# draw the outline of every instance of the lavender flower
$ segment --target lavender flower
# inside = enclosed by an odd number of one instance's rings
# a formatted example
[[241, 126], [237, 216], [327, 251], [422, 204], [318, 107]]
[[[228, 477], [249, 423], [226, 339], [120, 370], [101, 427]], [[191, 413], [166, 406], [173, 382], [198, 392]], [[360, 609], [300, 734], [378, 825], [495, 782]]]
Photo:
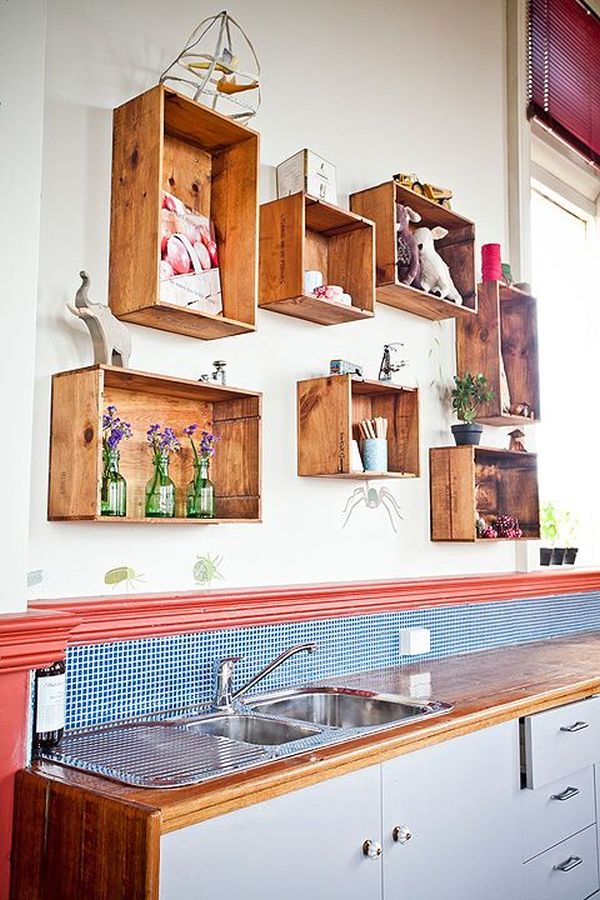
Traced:
[[201, 433], [201, 438], [199, 448], [196, 445], [194, 435], [199, 426], [194, 423], [183, 429], [184, 433], [189, 438], [196, 462], [199, 458], [208, 459], [216, 454], [216, 449], [214, 445], [220, 438], [211, 432], [204, 430]]
[[160, 424], [152, 424], [147, 431], [147, 442], [156, 456], [162, 456], [167, 455], [172, 452], [177, 452], [181, 449], [181, 445], [172, 428], [166, 425], [162, 431]]
[[117, 405], [111, 404], [107, 408], [102, 417], [103, 445], [105, 451], [113, 451], [117, 449], [121, 441], [131, 438], [133, 433], [130, 423], [122, 420], [117, 414]]

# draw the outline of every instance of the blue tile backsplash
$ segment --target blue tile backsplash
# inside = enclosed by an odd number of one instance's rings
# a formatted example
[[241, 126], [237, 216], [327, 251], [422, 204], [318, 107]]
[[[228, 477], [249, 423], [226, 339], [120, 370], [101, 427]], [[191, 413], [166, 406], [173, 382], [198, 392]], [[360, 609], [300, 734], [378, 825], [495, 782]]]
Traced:
[[[81, 727], [209, 701], [212, 697], [214, 662], [224, 656], [233, 655], [243, 657], [237, 667], [236, 684], [242, 684], [284, 648], [299, 642], [314, 641], [320, 646], [317, 654], [298, 654], [258, 686], [257, 691], [281, 688], [292, 684], [416, 661], [571, 634], [600, 628], [600, 592], [587, 594], [448, 607], [223, 630], [73, 647], [67, 651], [67, 729]], [[399, 651], [399, 629], [409, 627], [431, 628], [431, 652], [420, 657], [401, 657]]]

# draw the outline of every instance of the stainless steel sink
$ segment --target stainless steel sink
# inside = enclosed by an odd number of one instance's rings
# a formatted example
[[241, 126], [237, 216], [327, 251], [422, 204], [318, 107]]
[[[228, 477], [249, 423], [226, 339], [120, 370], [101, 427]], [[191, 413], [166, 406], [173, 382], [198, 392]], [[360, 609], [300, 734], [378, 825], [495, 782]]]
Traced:
[[252, 715], [242, 714], [227, 714], [199, 719], [184, 724], [186, 728], [197, 733], [206, 734], [224, 737], [247, 744], [262, 745], [279, 745], [313, 736], [320, 733], [320, 729], [292, 722], [284, 722]]
[[413, 722], [419, 719], [448, 712], [453, 708], [450, 704], [433, 701], [419, 702], [404, 697], [342, 688], [316, 687], [299, 689], [258, 699], [249, 705], [253, 710], [330, 727], [347, 729], [384, 726], [405, 722]]

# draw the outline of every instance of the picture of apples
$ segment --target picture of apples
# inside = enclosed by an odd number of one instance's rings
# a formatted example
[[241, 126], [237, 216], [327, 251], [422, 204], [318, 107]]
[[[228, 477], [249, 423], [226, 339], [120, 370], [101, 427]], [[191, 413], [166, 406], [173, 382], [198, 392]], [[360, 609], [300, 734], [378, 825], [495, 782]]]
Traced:
[[211, 261], [212, 267], [218, 267], [218, 254], [216, 242], [214, 240], [210, 240], [206, 245]]
[[202, 268], [204, 270], [210, 269], [212, 264], [210, 255], [208, 250], [204, 243], [196, 242], [193, 246], [195, 250]]
[[164, 280], [173, 277], [175, 273], [171, 265], [165, 260], [161, 260], [159, 267], [159, 276], [160, 280]]
[[166, 193], [163, 193], [162, 208], [175, 212], [177, 208], [175, 200], [173, 197]]
[[180, 275], [189, 273], [192, 268], [189, 254], [182, 242], [176, 236], [172, 236], [168, 239], [167, 246], [166, 260], [172, 268], [175, 274]]

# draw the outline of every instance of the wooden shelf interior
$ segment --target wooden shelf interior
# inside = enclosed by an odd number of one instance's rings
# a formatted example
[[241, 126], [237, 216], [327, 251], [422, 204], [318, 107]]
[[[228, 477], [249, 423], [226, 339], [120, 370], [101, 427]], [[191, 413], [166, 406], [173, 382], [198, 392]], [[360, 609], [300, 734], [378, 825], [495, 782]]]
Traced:
[[[478, 286], [479, 303], [477, 319], [457, 322], [456, 340], [458, 372], [484, 372], [494, 393], [494, 399], [482, 407], [478, 421], [483, 424], [505, 426], [524, 426], [540, 419], [540, 395], [537, 320], [537, 306], [535, 298], [515, 288], [504, 287], [497, 282], [485, 282]], [[534, 411], [535, 420], [502, 412], [501, 397], [501, 361], [503, 361], [511, 399], [511, 408], [526, 401]]]
[[[358, 478], [419, 477], [419, 426], [418, 389], [406, 389], [376, 381], [361, 381], [348, 376], [328, 376], [299, 382], [297, 387], [298, 405], [298, 475]], [[388, 419], [388, 473], [352, 472], [350, 465], [350, 440], [359, 438], [358, 422], [364, 418], [373, 418], [379, 416]]]
[[[111, 308], [122, 319], [151, 327], [208, 339], [255, 330], [258, 197], [258, 159], [259, 137], [255, 132], [159, 84], [115, 110], [114, 115], [109, 295]], [[223, 302], [223, 316], [207, 315], [198, 310], [160, 302], [159, 285], [161, 190], [171, 192], [193, 210], [210, 218], [215, 226]]]
[[479, 447], [446, 447], [430, 449], [431, 540], [436, 541], [487, 541], [478, 537], [475, 525], [477, 514], [491, 524], [498, 515], [517, 516], [525, 539], [535, 539], [540, 537], [537, 459], [535, 454]]
[[[374, 221], [376, 226], [376, 270], [377, 298], [382, 302], [411, 313], [433, 320], [449, 318], [470, 318], [477, 310], [475, 267], [475, 226], [471, 221], [390, 180], [376, 187], [354, 193], [350, 197], [350, 206], [353, 211]], [[396, 203], [407, 205], [423, 217], [416, 227], [429, 227], [442, 226], [450, 232], [444, 239], [435, 242], [436, 250], [449, 266], [456, 287], [463, 298], [462, 306], [399, 282], [397, 275], [397, 229]]]
[[[183, 427], [196, 422], [202, 428], [209, 422], [220, 439], [209, 471], [216, 490], [218, 520], [260, 520], [260, 434], [261, 394], [110, 367], [92, 367], [53, 376], [49, 516], [51, 520], [97, 520], [100, 516], [100, 492], [102, 475], [101, 418], [108, 404], [116, 404], [120, 417], [131, 422], [134, 437], [120, 444], [121, 471], [127, 482], [127, 518], [119, 521], [144, 521], [144, 489], [152, 474], [151, 454], [146, 442], [146, 430], [154, 423], [171, 426], [181, 440], [182, 451], [172, 455], [170, 473], [177, 489], [177, 517], [185, 522], [206, 523], [216, 520], [185, 520], [185, 491], [193, 475], [193, 457], [189, 442], [182, 433]], [[105, 516], [104, 521], [118, 521]]]
[[[298, 193], [263, 205], [260, 209], [260, 226], [259, 305], [263, 308], [326, 325], [368, 318], [373, 315], [375, 288], [374, 237], [373, 224], [359, 216], [302, 193]], [[323, 273], [324, 283], [340, 285], [352, 298], [352, 307], [335, 302], [319, 299], [304, 293], [304, 270], [318, 270]]]

